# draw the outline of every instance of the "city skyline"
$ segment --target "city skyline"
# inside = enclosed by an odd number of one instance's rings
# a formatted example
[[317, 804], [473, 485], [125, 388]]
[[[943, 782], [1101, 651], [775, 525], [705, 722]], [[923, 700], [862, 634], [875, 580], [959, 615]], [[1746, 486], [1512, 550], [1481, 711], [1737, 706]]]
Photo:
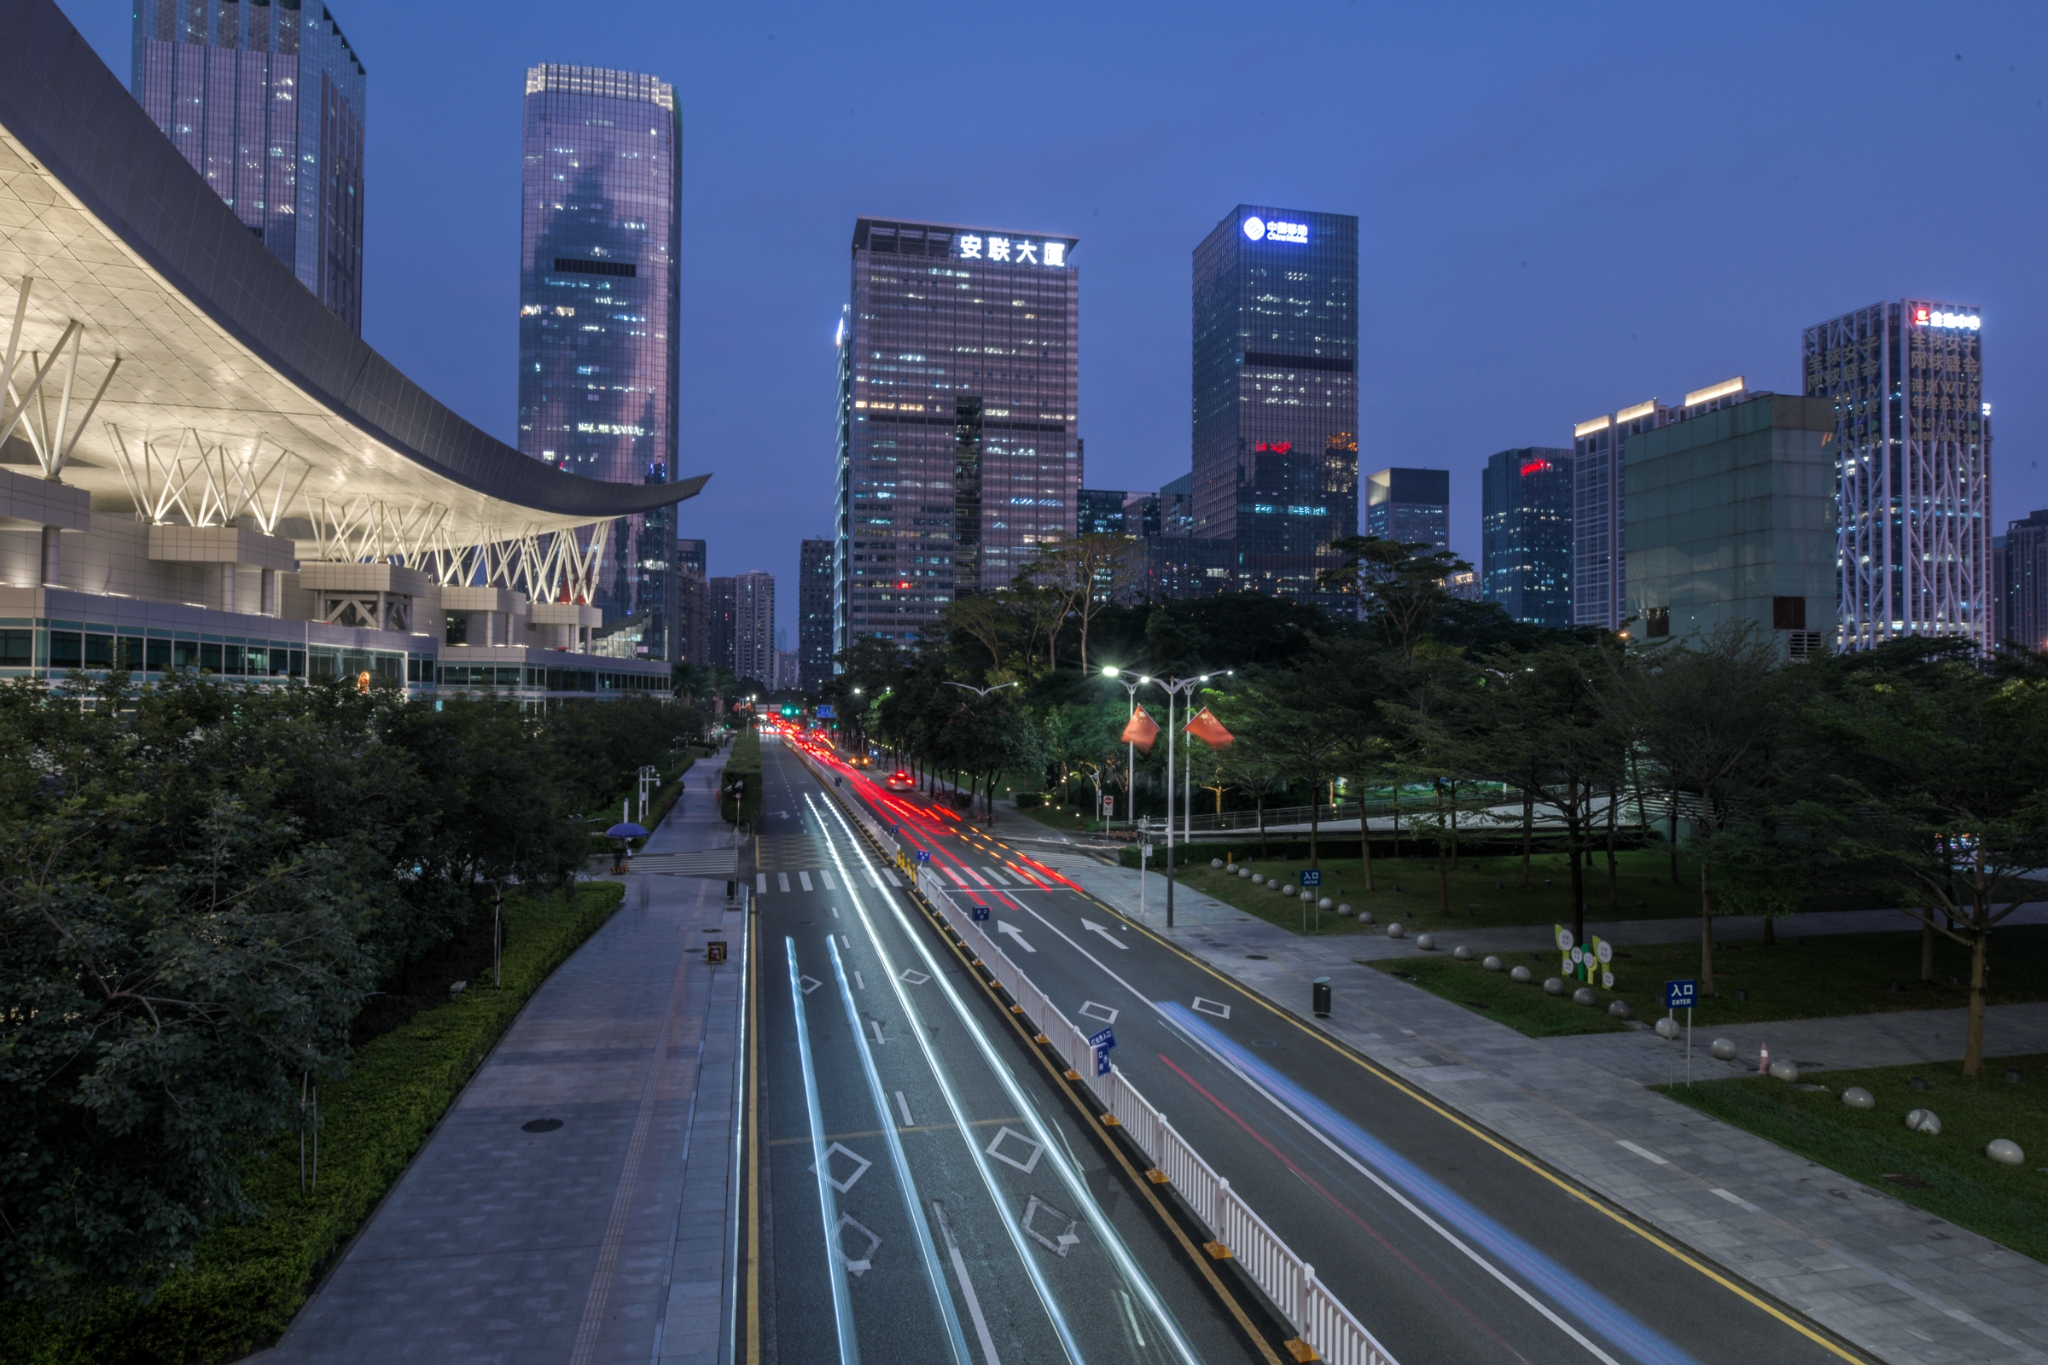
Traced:
[[[683, 337], [683, 466], [701, 469], [746, 441], [748, 415], [769, 400], [794, 402], [790, 436], [757, 457], [767, 477], [715, 478], [679, 531], [727, 527], [713, 572], [749, 569], [762, 530], [790, 508], [816, 526], [832, 507], [816, 472], [829, 458], [831, 337], [844, 292], [843, 223], [874, 209], [1065, 227], [1090, 241], [1083, 400], [1093, 487], [1157, 487], [1185, 460], [1186, 245], [1215, 222], [1216, 206], [1249, 199], [1313, 204], [1361, 214], [1361, 282], [1374, 320], [1362, 333], [1361, 458], [1367, 465], [1451, 465], [1453, 550], [1475, 558], [1481, 458], [1488, 450], [1557, 442], [1562, 428], [1635, 395], [1679, 395], [1706, 375], [1744, 373], [1758, 389], [1798, 391], [1798, 330], [1879, 297], [1958, 297], [1982, 303], [2000, 338], [1986, 396], [2001, 406], [1994, 528], [2048, 503], [2037, 438], [2048, 412], [2018, 390], [2048, 359], [2048, 314], [2030, 259], [2038, 193], [2020, 168], [2038, 161], [2048, 136], [2028, 74], [2048, 52], [2048, 22], [2033, 12], [1935, 14], [1903, 6], [1821, 7], [1784, 16], [1783, 40], [1734, 73], [1696, 47], [1689, 17], [1665, 12], [1619, 27], [1603, 12], [1495, 13], [1470, 42], [1451, 42], [1447, 17], [1332, 12], [1311, 28], [1222, 44], [1224, 10], [1198, 10], [1161, 29], [1162, 9], [1093, 16], [1085, 44], [1003, 29], [994, 15], [956, 15], [959, 40], [992, 41], [1004, 70], [1056, 59], [1060, 97], [1026, 138], [971, 118], [936, 125], [920, 149], [871, 143], [875, 100], [841, 96], [829, 73], [882, 59], [877, 38], [847, 16], [799, 27], [732, 13], [681, 21], [659, 5], [614, 4], [601, 25], [564, 32], [554, 11], [515, 2], [481, 27], [448, 12], [346, 11], [346, 34], [378, 78], [368, 132], [365, 335], [469, 420], [513, 440], [518, 187], [504, 173], [517, 151], [518, 76], [537, 59], [659, 70], [682, 90], [693, 136], [682, 273], [692, 315], [716, 321]], [[1796, 53], [1816, 42], [1853, 64], [1890, 64], [1977, 131], [1963, 148], [1921, 125], [1899, 129], [1891, 154], [1940, 163], [1975, 186], [1966, 242], [1879, 230], [1810, 234], [1729, 203], [1676, 216], [1679, 165], [1743, 164], [1803, 194], [1828, 183], [1792, 130], [1806, 126]], [[1364, 62], [1389, 41], [1428, 55], [1383, 76], [1353, 111], [1308, 125], [1264, 104], [1250, 118], [1226, 92], [1311, 54]], [[1666, 52], [1651, 72], [1632, 63], [1620, 82], [1649, 112], [1621, 122], [1566, 76], [1594, 52]], [[116, 70], [130, 67], [131, 9], [67, 0], [66, 11]], [[745, 94], [770, 69], [794, 95], [764, 114]], [[937, 34], [918, 34], [900, 58], [943, 67]], [[980, 83], [949, 71], [937, 88], [970, 102]], [[770, 551], [775, 573], [797, 572], [793, 535]], [[1593, 183], [1603, 186], [1598, 221], [1573, 219]], [[926, 187], [934, 153], [965, 169]], [[465, 243], [456, 254], [418, 247], [441, 239]]]

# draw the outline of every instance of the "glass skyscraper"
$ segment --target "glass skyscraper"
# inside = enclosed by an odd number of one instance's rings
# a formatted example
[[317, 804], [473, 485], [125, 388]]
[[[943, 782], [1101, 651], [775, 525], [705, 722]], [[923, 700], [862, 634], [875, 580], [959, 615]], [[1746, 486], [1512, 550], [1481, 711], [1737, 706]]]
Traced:
[[1572, 451], [1552, 448], [1520, 448], [1497, 453], [1488, 460], [1483, 476], [1480, 596], [1499, 605], [1517, 621], [1559, 629], [1572, 626], [1573, 525]]
[[1422, 544], [1441, 551], [1449, 549], [1449, 470], [1394, 467], [1369, 475], [1363, 534], [1406, 544]]
[[920, 638], [956, 596], [1005, 587], [1041, 545], [1074, 535], [1082, 460], [1077, 430], [1078, 274], [1071, 261], [1077, 239], [1008, 230], [860, 218], [852, 242], [851, 300], [840, 323], [834, 650], [867, 635], [902, 641]]
[[798, 599], [798, 661], [800, 686], [813, 693], [833, 674], [833, 580], [834, 543], [830, 540], [806, 538], [800, 544]]
[[[674, 477], [676, 414], [681, 125], [671, 85], [651, 76], [588, 67], [543, 65], [528, 70], [524, 113], [518, 423], [521, 451], [570, 472], [614, 482], [665, 483]], [[615, 521], [609, 530], [596, 600], [608, 622], [640, 618], [645, 652], [653, 658], [672, 658], [678, 608], [670, 581], [677, 530], [670, 509]]]
[[132, 91], [149, 116], [237, 215], [304, 284], [359, 335], [362, 325], [365, 70], [326, 7], [303, 8], [297, 0], [242, 4], [232, 0], [137, 0], [133, 10]]
[[1240, 204], [1193, 252], [1193, 517], [1196, 537], [1235, 540], [1243, 589], [1312, 599], [1343, 609], [1352, 599], [1316, 589], [1316, 573], [1339, 562], [1327, 549], [1333, 540], [1355, 534], [1358, 524], [1358, 228], [1356, 217]]
[[1973, 307], [1911, 299], [1879, 303], [1804, 331], [1804, 393], [1832, 400], [1836, 416], [1838, 625], [1842, 650], [1865, 649], [1902, 635], [1962, 636], [1988, 650], [1995, 643], [1990, 515], [1990, 409], [1983, 396], [1980, 312]]

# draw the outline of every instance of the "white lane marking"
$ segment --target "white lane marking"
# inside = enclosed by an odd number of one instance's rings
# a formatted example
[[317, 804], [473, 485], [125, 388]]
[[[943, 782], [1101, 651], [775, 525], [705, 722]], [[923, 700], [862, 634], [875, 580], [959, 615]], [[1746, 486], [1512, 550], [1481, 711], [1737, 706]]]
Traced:
[[[1031, 1174], [1044, 1151], [1043, 1145], [1032, 1138], [1005, 1126], [1001, 1127], [989, 1145], [984, 1149], [987, 1154], [1027, 1174]], [[1030, 1149], [1026, 1159], [1020, 1160], [1004, 1154], [1000, 1148], [1006, 1137], [1026, 1144]]]
[[958, 871], [950, 866], [942, 865], [942, 872], [957, 885], [965, 889], [967, 884]]
[[1124, 944], [1113, 935], [1105, 927], [1084, 918], [1079, 921], [1084, 930], [1097, 934], [1120, 950], [1128, 951], [1128, 945]]
[[897, 1089], [894, 1093], [898, 1104], [903, 1126], [909, 1128], [914, 1126], [913, 1120], [907, 1105], [907, 1101], [903, 1091]]
[[880, 1046], [884, 1044], [880, 1022], [872, 1019], [869, 1022], [876, 1045]]
[[1036, 949], [1026, 940], [1021, 931], [1007, 921], [998, 921], [996, 926], [999, 933], [1006, 934], [1012, 937], [1023, 950], [1028, 953], [1036, 953]]
[[839, 912], [836, 906], [828, 907], [835, 918], [839, 918]]
[[756, 878], [757, 886], [757, 892], [764, 894], [767, 892], [767, 877], [765, 873], [758, 873]]
[[963, 1258], [955, 1240], [942, 1204], [934, 1200], [933, 1207], [957, 1277], [981, 1346], [986, 1365], [1001, 1365], [998, 1355]]
[[1231, 1007], [1227, 1004], [1207, 1000], [1202, 997], [1196, 996], [1192, 1003], [1192, 1008], [1197, 1012], [1228, 1020], [1231, 1016]]
[[1010, 883], [994, 868], [985, 866], [983, 870], [987, 873], [988, 877], [992, 879], [996, 885], [1003, 886], [1008, 886]]
[[1107, 1025], [1113, 1025], [1120, 1012], [1116, 1009], [1091, 1000], [1085, 1002], [1077, 1012], [1083, 1016], [1097, 1020]]
[[787, 872], [781, 872], [777, 874], [780, 891], [785, 893], [791, 890], [789, 878]]
[[893, 872], [883, 869], [882, 875], [885, 877], [889, 886], [900, 889], [903, 884], [896, 876]]
[[825, 889], [832, 890], [838, 889], [829, 870], [820, 870], [819, 875], [822, 883]]
[[1652, 1163], [1660, 1165], [1670, 1165], [1667, 1159], [1630, 1141], [1624, 1140], [1617, 1140], [1617, 1145]]
[[802, 890], [808, 892], [814, 890], [808, 872], [803, 871], [799, 871], [798, 876]]
[[989, 881], [973, 869], [969, 867], [966, 871], [968, 876], [973, 878], [974, 881], [985, 887], [990, 885]]
[[860, 973], [857, 970], [854, 975], [857, 986], [861, 989], [865, 991], [865, 985]]
[[1748, 1211], [1755, 1212], [1760, 1212], [1757, 1206], [1743, 1199], [1727, 1189], [1716, 1187], [1710, 1187], [1713, 1194]]

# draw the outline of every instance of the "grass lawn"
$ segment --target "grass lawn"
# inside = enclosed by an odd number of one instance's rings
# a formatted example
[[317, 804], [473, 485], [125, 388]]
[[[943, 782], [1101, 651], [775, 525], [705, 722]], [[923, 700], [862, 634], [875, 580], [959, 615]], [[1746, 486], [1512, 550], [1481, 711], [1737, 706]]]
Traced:
[[[1729, 1079], [1657, 1088], [1671, 1097], [1796, 1152], [1852, 1180], [1859, 1181], [2037, 1259], [2048, 1260], [2048, 1055], [1985, 1059], [1983, 1078], [1965, 1079], [1959, 1062], [1814, 1073], [1825, 1090], [1806, 1090], [1764, 1078]], [[2001, 1136], [2021, 1145], [2028, 1163], [2014, 1168], [1995, 1163], [1984, 1155], [1986, 1144]], [[1908, 1110], [1925, 1107], [1939, 1116], [1943, 1130], [1933, 1137], [1906, 1130], [1902, 1121]], [[1838, 1097], [1848, 1086], [1863, 1086], [1877, 1099], [1872, 1110], [1850, 1109]], [[1909, 1077], [1922, 1076], [1930, 1085], [1925, 1093], [1908, 1088]], [[2023, 1072], [2019, 1085], [2001, 1079], [2009, 1066]]]
[[1556, 954], [1545, 955], [1549, 965], [1529, 964], [1536, 980], [1526, 984], [1513, 982], [1505, 972], [1485, 972], [1478, 961], [1464, 962], [1449, 957], [1382, 959], [1364, 964], [1406, 980], [1533, 1037], [1625, 1030], [1627, 1025], [1606, 1013], [1606, 1007], [1615, 998], [1627, 998], [1627, 992], [1607, 992], [1594, 987], [1599, 1003], [1592, 1007], [1576, 1005], [1569, 996], [1553, 997], [1545, 994], [1540, 985], [1546, 975], [1556, 975]]
[[[1967, 970], [1967, 956], [1959, 946], [1938, 938], [1935, 984], [1918, 983], [1919, 932], [1811, 936], [1774, 945], [1725, 945], [1715, 951], [1717, 996], [1703, 997], [1693, 1016], [1697, 1030], [1737, 1024], [1967, 1006], [1967, 990], [1949, 983]], [[1536, 980], [1524, 986], [1484, 970], [1479, 961], [1461, 962], [1449, 957], [1411, 957], [1373, 961], [1375, 969], [1408, 975], [1427, 989], [1537, 1037], [1625, 1027], [1603, 1013], [1610, 998], [1627, 999], [1641, 1020], [1660, 1015], [1664, 980], [1698, 978], [1698, 944], [1644, 946], [1616, 951], [1616, 991], [1601, 991], [1601, 1012], [1541, 994], [1540, 981], [1559, 972], [1559, 955], [1549, 952], [1501, 953], [1505, 966], [1528, 965]], [[2020, 926], [1994, 932], [1986, 1003], [2003, 1004], [2048, 999], [2048, 926]], [[1438, 941], [1445, 950], [1457, 945], [1446, 937]], [[1998, 1046], [1994, 1024], [1988, 1045]]]
[[[1069, 805], [1040, 804], [1023, 809], [1018, 813], [1045, 826], [1069, 834], [1087, 833], [1091, 825], [1083, 808]], [[1010, 813], [999, 805], [999, 814], [1006, 816]]]

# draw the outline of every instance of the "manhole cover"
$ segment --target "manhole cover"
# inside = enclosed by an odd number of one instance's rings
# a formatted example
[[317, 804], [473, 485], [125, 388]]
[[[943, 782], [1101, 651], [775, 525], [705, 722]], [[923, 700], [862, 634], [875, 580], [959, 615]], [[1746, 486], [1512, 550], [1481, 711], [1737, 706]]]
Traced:
[[522, 1131], [530, 1133], [541, 1133], [555, 1131], [563, 1126], [563, 1120], [549, 1118], [529, 1121], [521, 1125]]

